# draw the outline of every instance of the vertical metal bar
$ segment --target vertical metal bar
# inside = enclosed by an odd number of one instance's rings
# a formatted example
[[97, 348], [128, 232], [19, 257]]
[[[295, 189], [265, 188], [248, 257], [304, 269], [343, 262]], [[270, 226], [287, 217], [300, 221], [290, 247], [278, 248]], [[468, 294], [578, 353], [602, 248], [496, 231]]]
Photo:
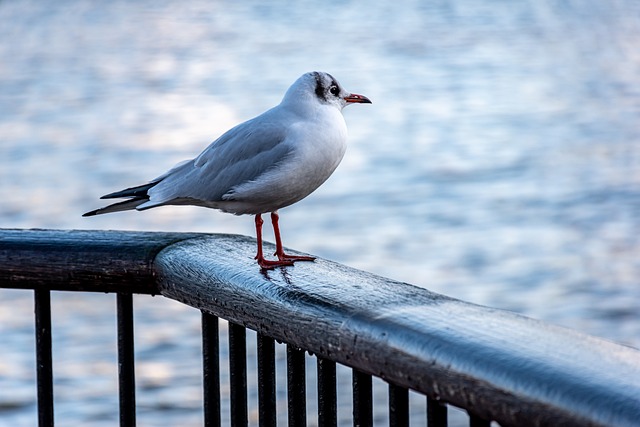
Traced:
[[372, 377], [369, 375], [354, 369], [352, 370], [353, 392], [353, 417], [354, 427], [367, 427], [372, 426], [373, 421], [372, 412]]
[[491, 422], [484, 419], [478, 417], [472, 414], [469, 414], [470, 418], [470, 422], [469, 423], [470, 427], [490, 427], [491, 423]]
[[36, 345], [37, 379], [38, 421], [40, 427], [54, 426], [53, 395], [52, 352], [50, 291], [37, 289], [34, 292], [34, 298]]
[[287, 345], [287, 380], [288, 402], [288, 425], [294, 427], [306, 425], [306, 394], [305, 361], [305, 354], [303, 350], [297, 349], [290, 345]]
[[447, 406], [439, 402], [438, 400], [427, 397], [427, 427], [447, 427], [448, 423], [448, 417]]
[[408, 389], [391, 384], [389, 384], [389, 423], [390, 427], [409, 427], [409, 394]]
[[318, 399], [318, 421], [319, 427], [337, 427], [337, 422], [336, 371], [336, 363], [330, 360], [317, 357]]
[[230, 391], [231, 427], [244, 427], [248, 425], [247, 406], [246, 350], [246, 329], [242, 326], [229, 322], [229, 355], [230, 377]]
[[220, 376], [219, 353], [219, 321], [217, 316], [202, 312], [203, 361], [204, 423], [206, 427], [220, 427], [221, 423], [220, 402]]
[[120, 427], [132, 427], [136, 425], [134, 354], [133, 300], [131, 293], [117, 293], [117, 315], [118, 347], [119, 389]]
[[271, 338], [258, 333], [257, 338], [258, 368], [258, 389], [259, 411], [259, 427], [276, 427], [276, 392], [275, 369], [275, 341]]

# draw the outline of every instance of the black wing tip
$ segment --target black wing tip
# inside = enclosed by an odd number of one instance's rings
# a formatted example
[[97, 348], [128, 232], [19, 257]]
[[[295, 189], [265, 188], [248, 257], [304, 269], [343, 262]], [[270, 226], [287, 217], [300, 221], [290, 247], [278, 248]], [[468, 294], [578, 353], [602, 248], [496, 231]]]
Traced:
[[95, 216], [97, 215], [99, 210], [92, 210], [94, 211], [87, 212], [83, 214], [82, 213], [82, 217], [86, 217]]
[[141, 185], [110, 193], [99, 198], [102, 199], [125, 198], [127, 197], [138, 198], [144, 198], [148, 197], [148, 190], [158, 184], [161, 181], [155, 181], [145, 184]]
[[[100, 197], [101, 200], [107, 199], [120, 198], [129, 197], [127, 196], [121, 195], [121, 194], [129, 190], [130, 189], [126, 189], [128, 190], [124, 190], [107, 194]], [[134, 197], [132, 196], [128, 196], [130, 197]]]

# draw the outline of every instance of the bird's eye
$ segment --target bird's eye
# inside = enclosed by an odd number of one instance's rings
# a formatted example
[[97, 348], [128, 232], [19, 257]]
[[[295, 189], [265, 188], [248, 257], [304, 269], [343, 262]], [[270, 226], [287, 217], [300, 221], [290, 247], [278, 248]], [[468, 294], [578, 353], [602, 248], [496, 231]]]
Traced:
[[329, 90], [332, 95], [336, 96], [340, 93], [340, 89], [335, 85], [332, 85]]

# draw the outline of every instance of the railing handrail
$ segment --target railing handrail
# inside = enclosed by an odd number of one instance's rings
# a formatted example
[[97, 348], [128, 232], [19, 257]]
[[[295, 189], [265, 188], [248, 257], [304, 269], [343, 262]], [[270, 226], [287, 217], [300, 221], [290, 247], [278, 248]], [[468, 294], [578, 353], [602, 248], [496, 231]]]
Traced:
[[102, 231], [0, 230], [0, 287], [34, 288], [34, 281], [44, 289], [161, 294], [327, 358], [377, 376], [399, 386], [408, 387], [505, 425], [577, 425], [636, 426], [640, 418], [640, 351], [509, 312], [469, 304], [404, 283], [393, 281], [322, 259], [279, 270], [261, 272], [253, 259], [254, 240], [243, 236]]
[[207, 235], [196, 233], [138, 232], [128, 231], [66, 230], [34, 229], [0, 229], [0, 287], [13, 288], [95, 292], [115, 292], [122, 291], [141, 294], [159, 294], [153, 264], [156, 254], [169, 245], [183, 240]]

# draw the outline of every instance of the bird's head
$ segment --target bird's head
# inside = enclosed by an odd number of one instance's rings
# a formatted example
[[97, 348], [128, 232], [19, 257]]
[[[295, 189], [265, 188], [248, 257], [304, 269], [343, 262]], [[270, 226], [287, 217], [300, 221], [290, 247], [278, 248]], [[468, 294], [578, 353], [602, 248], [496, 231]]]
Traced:
[[298, 102], [317, 103], [327, 105], [332, 105], [340, 110], [348, 105], [355, 103], [372, 103], [366, 96], [351, 93], [346, 91], [337, 81], [332, 75], [324, 72], [310, 72], [303, 75], [289, 88], [284, 97], [283, 102], [300, 103]]

